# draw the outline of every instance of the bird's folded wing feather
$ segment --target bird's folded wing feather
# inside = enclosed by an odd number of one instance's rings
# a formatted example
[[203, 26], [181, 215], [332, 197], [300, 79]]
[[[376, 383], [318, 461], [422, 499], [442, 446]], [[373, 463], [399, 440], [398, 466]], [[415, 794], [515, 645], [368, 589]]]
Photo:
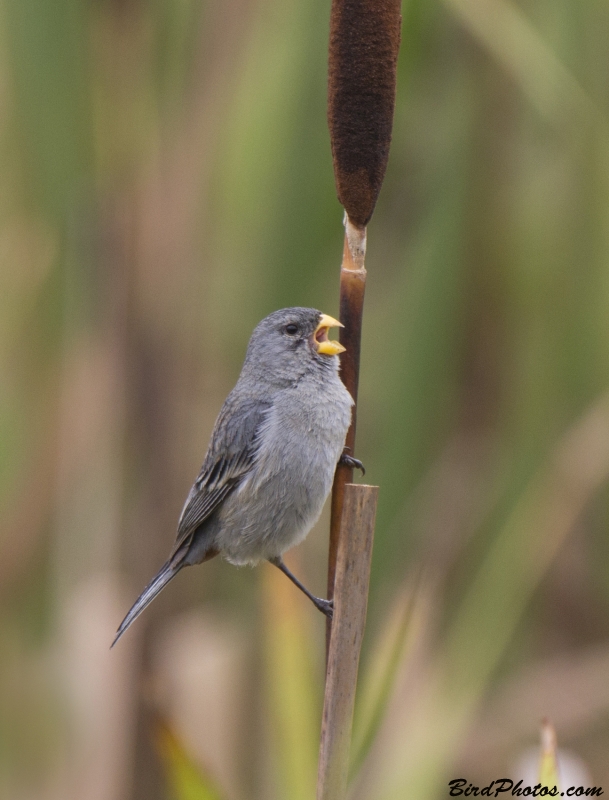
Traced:
[[196, 530], [213, 512], [236, 487], [249, 471], [255, 458], [258, 444], [258, 432], [272, 403], [255, 399], [245, 399], [238, 396], [233, 392], [227, 399], [216, 422], [207, 454], [199, 475], [188, 496], [179, 521], [174, 553], [190, 539]]

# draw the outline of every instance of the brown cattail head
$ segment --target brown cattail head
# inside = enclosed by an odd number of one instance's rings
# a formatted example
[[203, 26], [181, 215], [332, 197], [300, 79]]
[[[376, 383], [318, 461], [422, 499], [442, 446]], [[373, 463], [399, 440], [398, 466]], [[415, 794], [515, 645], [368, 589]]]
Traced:
[[395, 101], [396, 68], [400, 39], [400, 0], [332, 0], [329, 59], [328, 115], [335, 176], [338, 196], [352, 223], [363, 228], [371, 218], [385, 173], [388, 158]]

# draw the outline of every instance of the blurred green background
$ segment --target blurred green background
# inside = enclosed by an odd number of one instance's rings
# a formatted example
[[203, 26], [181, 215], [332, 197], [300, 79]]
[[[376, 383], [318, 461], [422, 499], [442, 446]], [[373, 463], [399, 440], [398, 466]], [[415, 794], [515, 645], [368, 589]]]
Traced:
[[[307, 304], [337, 314], [342, 211], [335, 197], [325, 111], [329, 1], [301, 0], [1, 0], [0, 25], [0, 796], [9, 800], [305, 800], [313, 797], [323, 681], [323, 620], [271, 566], [240, 570], [215, 561], [179, 576], [111, 653], [107, 648], [125, 611], [168, 554], [183, 501], [203, 458], [215, 416], [238, 374], [251, 329], [276, 307]], [[355, 729], [352, 800], [432, 800], [447, 796], [446, 781], [461, 776], [481, 785], [514, 772], [545, 715], [554, 721], [560, 742], [596, 785], [609, 786], [609, 570], [608, 507], [609, 441], [609, 5], [601, 0], [406, 0], [393, 143], [386, 181], [368, 232], [368, 278], [356, 454], [381, 488], [369, 611]], [[288, 561], [317, 593], [324, 593], [327, 516]]]

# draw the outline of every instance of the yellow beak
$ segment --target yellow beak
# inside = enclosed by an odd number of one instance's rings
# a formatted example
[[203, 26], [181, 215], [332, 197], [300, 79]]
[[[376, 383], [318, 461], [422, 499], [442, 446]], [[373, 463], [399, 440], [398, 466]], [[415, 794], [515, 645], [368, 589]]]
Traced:
[[328, 339], [328, 330], [333, 327], [344, 327], [340, 322], [326, 314], [322, 314], [320, 321], [313, 335], [314, 343], [318, 353], [331, 356], [344, 352], [347, 349], [337, 341], [332, 341]]

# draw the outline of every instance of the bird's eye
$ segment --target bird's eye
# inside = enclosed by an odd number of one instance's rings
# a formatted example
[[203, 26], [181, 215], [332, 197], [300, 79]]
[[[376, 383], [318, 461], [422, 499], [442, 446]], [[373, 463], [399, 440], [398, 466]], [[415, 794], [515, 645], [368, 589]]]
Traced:
[[285, 332], [290, 335], [295, 335], [298, 331], [298, 326], [295, 324], [288, 324], [285, 328]]

